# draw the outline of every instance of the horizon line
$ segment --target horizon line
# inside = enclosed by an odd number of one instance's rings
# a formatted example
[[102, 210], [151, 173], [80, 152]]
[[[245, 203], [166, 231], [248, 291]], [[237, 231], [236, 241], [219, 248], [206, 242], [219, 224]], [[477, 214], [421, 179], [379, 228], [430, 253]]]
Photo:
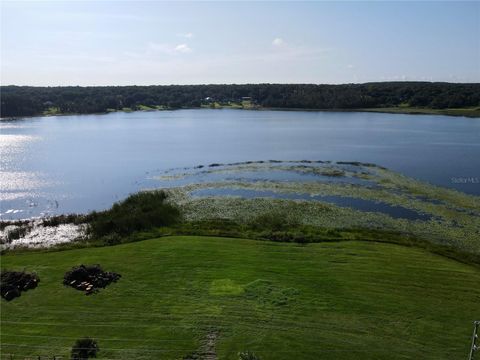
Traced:
[[28, 85], [10, 84], [6, 85], [0, 84], [0, 87], [35, 87], [39, 88], [44, 87], [48, 88], [61, 87], [142, 87], [165, 86], [165, 87], [172, 86], [225, 86], [270, 85], [293, 85], [326, 86], [358, 85], [388, 83], [406, 83], [404, 84], [412, 83], [441, 84], [475, 85], [480, 84], [480, 82], [461, 82], [439, 81], [415, 80], [385, 80], [383, 81], [353, 82], [337, 83], [307, 83], [301, 82], [297, 83], [291, 82], [262, 82], [254, 83], [250, 82], [246, 83], [201, 83], [181, 84], [177, 83], [163, 84], [130, 84], [122, 85], [116, 84], [94, 85]]

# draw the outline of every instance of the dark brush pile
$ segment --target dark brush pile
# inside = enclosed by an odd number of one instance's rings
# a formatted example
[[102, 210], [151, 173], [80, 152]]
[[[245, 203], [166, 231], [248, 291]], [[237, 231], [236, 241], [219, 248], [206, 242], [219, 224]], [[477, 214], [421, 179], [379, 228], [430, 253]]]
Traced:
[[107, 272], [103, 271], [100, 265], [79, 265], [81, 266], [71, 268], [73, 269], [65, 273], [63, 284], [74, 288], [81, 291], [85, 291], [86, 296], [92, 294], [102, 288], [104, 288], [113, 282], [116, 282], [122, 275], [112, 272]]
[[20, 296], [22, 291], [27, 291], [27, 290], [36, 288], [39, 282], [39, 278], [36, 274], [30, 273], [11, 271], [2, 271], [1, 276], [0, 287], [1, 297], [8, 301]]

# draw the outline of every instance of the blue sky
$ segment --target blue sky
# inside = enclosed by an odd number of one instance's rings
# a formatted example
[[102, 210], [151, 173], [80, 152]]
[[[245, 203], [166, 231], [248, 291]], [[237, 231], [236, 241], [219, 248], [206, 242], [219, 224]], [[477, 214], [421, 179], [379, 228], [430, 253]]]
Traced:
[[399, 80], [415, 80], [465, 82], [480, 82], [480, 2], [410, 1], [392, 2], [229, 2], [92, 1], [1, 1], [1, 85], [124, 85], [226, 83], [342, 83]]

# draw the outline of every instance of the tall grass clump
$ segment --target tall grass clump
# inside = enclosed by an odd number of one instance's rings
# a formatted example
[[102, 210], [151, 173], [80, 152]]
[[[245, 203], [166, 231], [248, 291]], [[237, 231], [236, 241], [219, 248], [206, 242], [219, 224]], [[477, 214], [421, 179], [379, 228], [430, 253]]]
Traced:
[[157, 227], [172, 225], [179, 221], [181, 217], [179, 209], [174, 205], [167, 202], [167, 194], [163, 191], [150, 191], [146, 192], [141, 192], [131, 195], [124, 200], [113, 205], [111, 209], [101, 212], [95, 212], [90, 215], [91, 219], [90, 221], [89, 232], [92, 237], [101, 237], [124, 236], [137, 232], [151, 229]]

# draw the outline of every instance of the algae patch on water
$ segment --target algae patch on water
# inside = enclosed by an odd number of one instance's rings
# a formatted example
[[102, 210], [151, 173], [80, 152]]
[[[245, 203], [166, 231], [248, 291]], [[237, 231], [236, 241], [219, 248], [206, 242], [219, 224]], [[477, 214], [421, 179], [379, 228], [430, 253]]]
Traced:
[[436, 244], [451, 246], [463, 252], [480, 254], [480, 197], [426, 183], [373, 164], [355, 162], [301, 161], [284, 161], [272, 160], [229, 164], [218, 164], [185, 169], [171, 170], [168, 179], [157, 177], [159, 186], [167, 189], [171, 200], [181, 207], [187, 221], [200, 221], [216, 219], [225, 219], [248, 224], [262, 214], [276, 212], [287, 213], [299, 220], [301, 225], [315, 226], [330, 229], [351, 229], [362, 228], [379, 229], [412, 235]]

